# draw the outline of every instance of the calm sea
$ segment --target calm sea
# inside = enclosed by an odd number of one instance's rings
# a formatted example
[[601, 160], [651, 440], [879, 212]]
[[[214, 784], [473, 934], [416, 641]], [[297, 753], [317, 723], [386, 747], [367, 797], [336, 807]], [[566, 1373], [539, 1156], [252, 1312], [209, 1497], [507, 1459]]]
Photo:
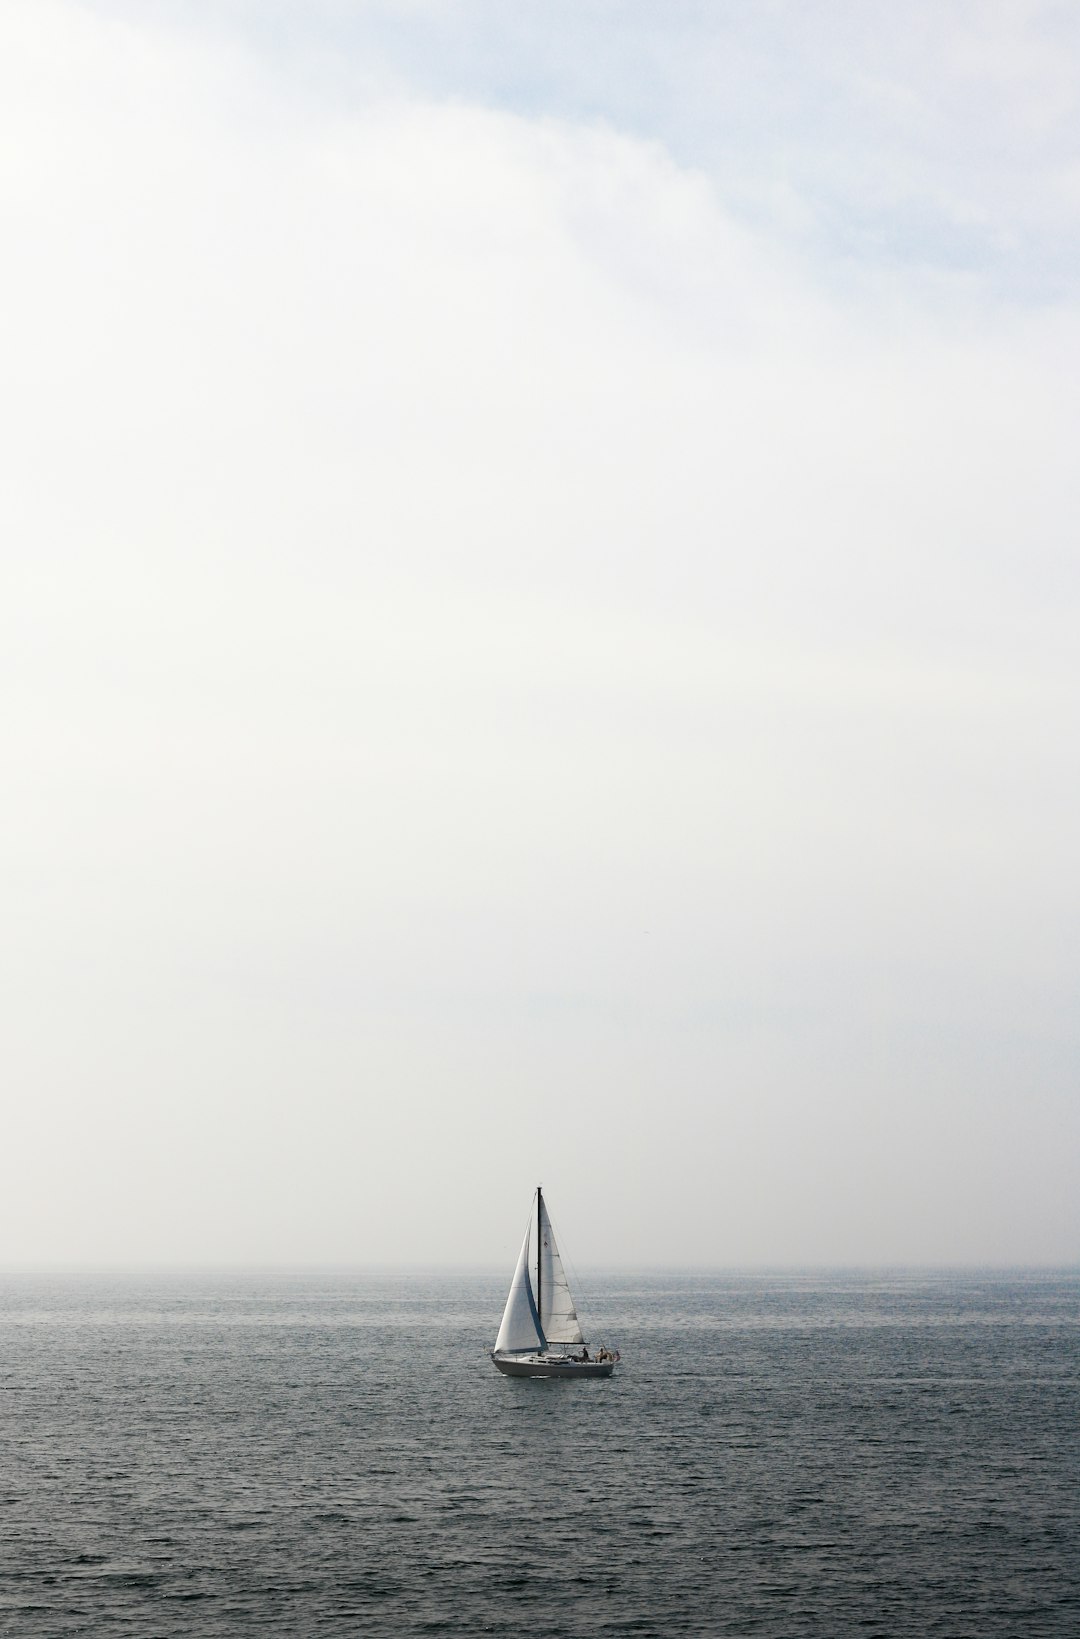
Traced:
[[482, 1634], [591, 1635], [935, 1636], [1019, 1639], [1080, 1635], [1080, 1274], [594, 1275], [585, 1285], [592, 1330], [623, 1350], [614, 1380], [571, 1384], [502, 1378], [486, 1358], [504, 1303], [506, 1276], [345, 1273], [0, 1277], [0, 1632], [17, 1636]]

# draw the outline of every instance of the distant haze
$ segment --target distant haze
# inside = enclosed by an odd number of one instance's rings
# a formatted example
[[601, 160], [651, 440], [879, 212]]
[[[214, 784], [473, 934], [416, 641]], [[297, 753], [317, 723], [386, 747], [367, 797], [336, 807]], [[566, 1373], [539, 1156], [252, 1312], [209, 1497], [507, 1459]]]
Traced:
[[1047, 5], [635, 4], [144, 4], [10, 0], [0, 15], [2, 532], [0, 550], [3, 1119], [0, 1263], [191, 1261], [512, 1263], [538, 1180], [576, 1264], [1060, 1263], [1080, 1258], [1080, 556], [1080, 11]]

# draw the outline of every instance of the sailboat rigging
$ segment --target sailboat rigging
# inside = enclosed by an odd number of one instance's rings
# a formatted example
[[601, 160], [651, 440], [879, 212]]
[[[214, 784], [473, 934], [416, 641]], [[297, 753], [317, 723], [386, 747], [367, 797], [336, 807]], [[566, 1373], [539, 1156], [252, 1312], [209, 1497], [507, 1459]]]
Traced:
[[[494, 1365], [507, 1375], [557, 1377], [610, 1377], [620, 1355], [603, 1348], [590, 1356], [581, 1328], [542, 1192], [538, 1187], [515, 1270], [492, 1357]], [[535, 1264], [529, 1262], [534, 1225], [536, 1236]], [[581, 1354], [564, 1352], [580, 1346]], [[535, 1268], [535, 1293], [531, 1279]]]

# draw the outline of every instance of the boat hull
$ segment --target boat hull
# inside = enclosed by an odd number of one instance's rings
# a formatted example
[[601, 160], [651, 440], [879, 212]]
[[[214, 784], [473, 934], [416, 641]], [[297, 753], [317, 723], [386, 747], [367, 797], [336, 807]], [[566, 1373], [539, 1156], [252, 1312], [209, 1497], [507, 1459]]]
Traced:
[[518, 1377], [539, 1377], [569, 1379], [610, 1377], [614, 1371], [615, 1361], [580, 1361], [570, 1357], [531, 1355], [510, 1355], [492, 1351], [491, 1358], [497, 1369], [507, 1375]]

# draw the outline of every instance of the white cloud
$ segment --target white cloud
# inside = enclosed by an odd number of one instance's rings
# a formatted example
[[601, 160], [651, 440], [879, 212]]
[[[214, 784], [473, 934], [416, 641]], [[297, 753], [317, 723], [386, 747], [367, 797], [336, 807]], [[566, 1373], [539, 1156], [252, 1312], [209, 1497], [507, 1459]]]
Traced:
[[[648, 1174], [671, 1213], [671, 1258], [1065, 1257], [1076, 1245], [1060, 1141], [1076, 975], [1069, 944], [1077, 780], [1063, 749], [1075, 736], [1075, 312], [1005, 310], [974, 280], [964, 316], [922, 284], [863, 278], [846, 306], [809, 267], [733, 217], [709, 175], [679, 166], [661, 144], [598, 126], [394, 94], [326, 110], [245, 50], [61, 5], [9, 13], [0, 100], [8, 125], [5, 381], [0, 429], [11, 472], [2, 565], [9, 929], [2, 951], [28, 1164], [5, 1205], [12, 1256], [423, 1256], [425, 1190], [453, 1171], [460, 1252], [485, 1255], [491, 1174], [534, 1165], [532, 1108], [556, 1088], [575, 1111], [541, 1157], [584, 1190], [603, 1167], [614, 1207]], [[760, 1166], [733, 1169], [721, 1218], [689, 1205], [734, 1137]], [[852, 1209], [810, 1232], [804, 1157], [816, 1131], [815, 1165]], [[917, 1219], [902, 1190], [944, 1105], [950, 1113]], [[984, 1170], [963, 1174], [964, 1138], [992, 1091], [1008, 1113], [986, 1132]], [[997, 1225], [997, 1184], [1012, 1165], [1029, 1215], [1012, 1238]], [[193, 1230], [172, 1161], [203, 1203]]]

